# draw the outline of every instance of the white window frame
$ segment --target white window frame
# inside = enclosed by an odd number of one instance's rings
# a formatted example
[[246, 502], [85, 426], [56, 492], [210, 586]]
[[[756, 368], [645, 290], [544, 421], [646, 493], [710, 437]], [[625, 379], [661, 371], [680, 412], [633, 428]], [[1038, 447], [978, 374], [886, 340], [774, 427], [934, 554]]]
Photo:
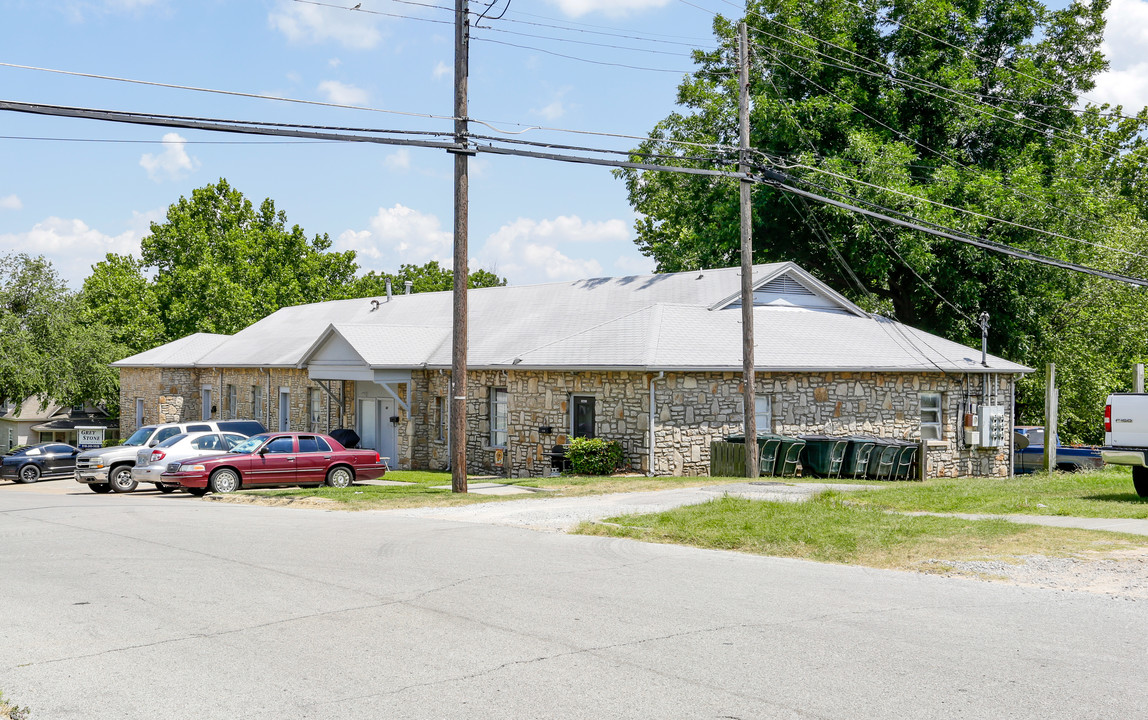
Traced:
[[772, 396], [760, 394], [755, 396], [755, 424], [757, 432], [772, 432]]
[[233, 384], [229, 384], [227, 387], [227, 398], [228, 402], [227, 411], [227, 415], [229, 419], [237, 419], [238, 415], [237, 411], [238, 399], [237, 386]]
[[920, 437], [924, 440], [943, 440], [943, 394], [935, 392], [919, 393], [920, 415]]
[[309, 424], [309, 431], [316, 433], [321, 432], [321, 410], [322, 406], [320, 392], [319, 388], [309, 388], [308, 406]]
[[[491, 387], [489, 398], [490, 428], [490, 446], [494, 448], [506, 448], [508, 439], [508, 393], [506, 387]], [[498, 412], [501, 407], [501, 414]]]
[[135, 403], [135, 412], [136, 428], [142, 427], [144, 424], [144, 398], [136, 398]]
[[290, 389], [287, 387], [280, 387], [279, 396], [278, 421], [278, 432], [284, 432], [290, 431]]
[[202, 404], [201, 420], [208, 421], [212, 419], [212, 413], [211, 409], [212, 399], [212, 387], [203, 387], [201, 390], [201, 406]]

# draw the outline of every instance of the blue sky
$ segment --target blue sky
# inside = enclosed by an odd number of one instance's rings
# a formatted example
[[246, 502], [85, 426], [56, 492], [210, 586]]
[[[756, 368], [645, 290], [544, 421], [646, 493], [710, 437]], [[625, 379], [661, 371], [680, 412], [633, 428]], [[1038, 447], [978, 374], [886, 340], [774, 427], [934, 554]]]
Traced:
[[[45, 254], [74, 288], [107, 252], [136, 253], [151, 221], [161, 220], [168, 204], [223, 176], [255, 202], [267, 197], [310, 234], [328, 233], [337, 249], [355, 249], [362, 269], [396, 270], [401, 263], [451, 262], [452, 158], [443, 151], [311, 142], [275, 143], [204, 133], [2, 113], [0, 125], [0, 251]], [[362, 10], [410, 16], [398, 18], [348, 9], [352, 1], [330, 0], [334, 8], [293, 0], [56, 0], [0, 0], [0, 62], [274, 96], [447, 116], [452, 112], [453, 31], [450, 11], [390, 0], [362, 0]], [[514, 0], [506, 19], [477, 32], [471, 48], [470, 115], [514, 130], [533, 125], [643, 135], [674, 109], [675, 87], [691, 64], [687, 49], [712, 43], [711, 14], [676, 0]], [[470, 244], [471, 266], [492, 269], [516, 284], [651, 271], [654, 265], [637, 251], [624, 185], [605, 169], [518, 158], [480, 156], [472, 166]], [[449, 121], [227, 96], [0, 67], [0, 99], [221, 118], [448, 131]], [[1148, 1], [1114, 0], [1106, 46], [1113, 66], [1091, 98], [1141, 107], [1148, 99]], [[633, 142], [532, 131], [525, 138], [630, 148]], [[658, 70], [601, 65], [550, 55], [541, 50]], [[724, 0], [690, 0], [715, 12], [736, 13]], [[644, 48], [644, 52], [565, 42], [556, 38]], [[639, 35], [657, 42], [596, 35], [584, 30]], [[454, 5], [450, 0], [419, 0], [430, 5]], [[501, 45], [489, 40], [532, 46], [534, 50]], [[133, 142], [71, 142], [63, 140], [117, 140]]]

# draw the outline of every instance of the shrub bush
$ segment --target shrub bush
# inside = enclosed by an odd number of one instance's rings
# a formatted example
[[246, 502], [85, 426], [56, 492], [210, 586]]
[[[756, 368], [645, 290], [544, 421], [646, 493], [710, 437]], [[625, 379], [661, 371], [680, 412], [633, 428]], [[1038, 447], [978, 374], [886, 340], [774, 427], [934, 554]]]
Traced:
[[576, 474], [587, 475], [607, 475], [613, 473], [623, 465], [623, 452], [621, 444], [617, 441], [606, 441], [599, 438], [574, 438], [568, 444], [566, 450], [566, 456], [570, 463], [572, 472]]

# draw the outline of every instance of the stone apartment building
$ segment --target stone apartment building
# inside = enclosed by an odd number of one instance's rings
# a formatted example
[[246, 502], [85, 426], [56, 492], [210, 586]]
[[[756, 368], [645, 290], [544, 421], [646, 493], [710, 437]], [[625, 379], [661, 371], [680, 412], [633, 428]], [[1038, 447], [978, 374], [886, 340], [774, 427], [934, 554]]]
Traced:
[[[742, 430], [740, 270], [726, 269], [472, 290], [469, 297], [468, 470], [519, 477], [549, 473], [549, 451], [571, 437], [587, 435], [620, 441], [630, 470], [658, 475], [696, 475], [708, 473], [710, 441]], [[122, 433], [130, 433], [140, 424], [212, 417], [257, 418], [270, 429], [328, 430], [348, 426], [399, 468], [443, 469], [447, 468], [452, 304], [450, 292], [320, 303], [283, 309], [232, 336], [197, 334], [120, 361]], [[984, 366], [978, 351], [865, 312], [790, 262], [754, 267], [754, 316], [758, 428], [784, 434], [866, 434], [927, 441], [927, 471], [930, 476], [1008, 475], [1012, 450], [1007, 443], [988, 449], [965, 444], [962, 421], [972, 404], [997, 407], [1011, 424], [1014, 382], [1030, 369], [989, 355]]]

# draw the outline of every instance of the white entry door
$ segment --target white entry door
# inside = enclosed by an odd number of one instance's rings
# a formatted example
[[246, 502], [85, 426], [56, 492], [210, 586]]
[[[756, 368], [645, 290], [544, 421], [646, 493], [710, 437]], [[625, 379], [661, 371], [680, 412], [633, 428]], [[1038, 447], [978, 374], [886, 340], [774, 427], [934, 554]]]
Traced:
[[394, 467], [396, 459], [397, 426], [389, 419], [396, 415], [394, 399], [372, 398], [359, 399], [357, 430], [360, 437], [360, 447], [377, 450]]

